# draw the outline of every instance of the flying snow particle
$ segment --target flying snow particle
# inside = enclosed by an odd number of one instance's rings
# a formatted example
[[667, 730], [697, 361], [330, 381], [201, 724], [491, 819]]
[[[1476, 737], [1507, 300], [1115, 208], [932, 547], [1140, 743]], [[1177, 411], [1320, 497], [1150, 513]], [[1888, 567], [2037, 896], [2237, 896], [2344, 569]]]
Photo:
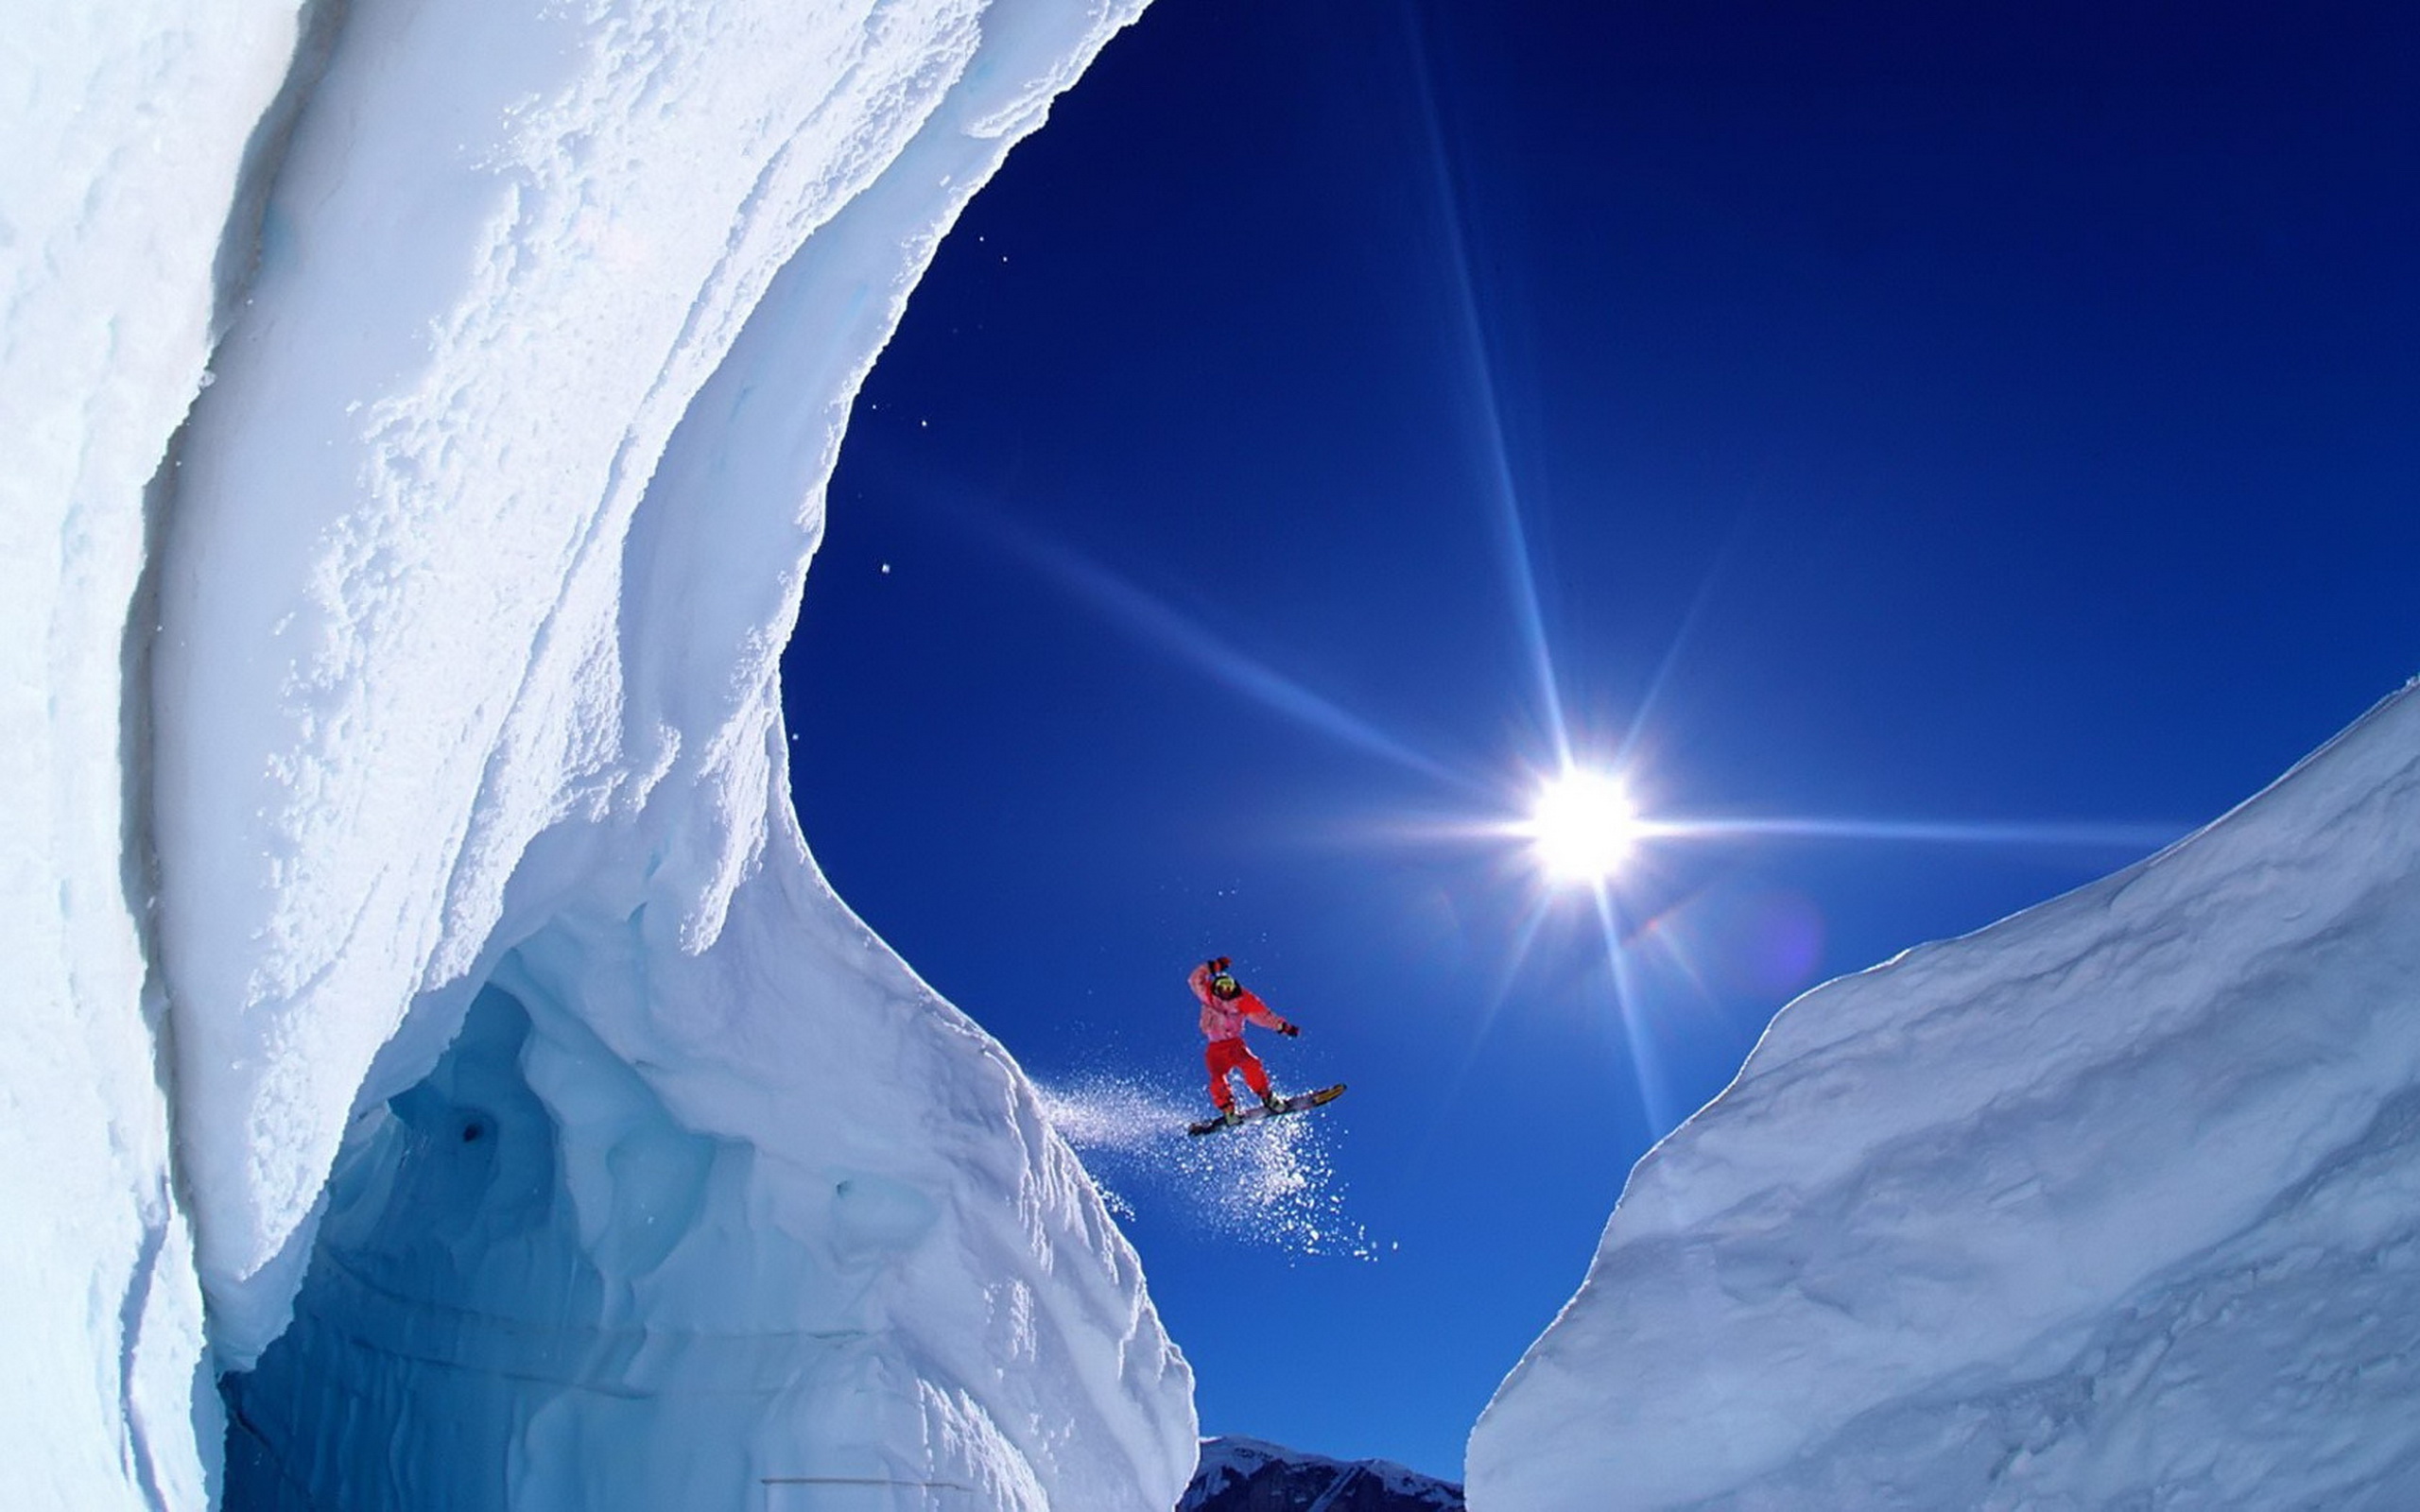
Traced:
[[1046, 1114], [1082, 1159], [1109, 1203], [1125, 1217], [1164, 1201], [1177, 1210], [1184, 1221], [1226, 1237], [1266, 1244], [1305, 1256], [1340, 1255], [1374, 1262], [1380, 1248], [1348, 1210], [1345, 1186], [1337, 1175], [1328, 1143], [1340, 1126], [1334, 1111], [1263, 1121], [1198, 1139], [1184, 1133], [1185, 1124], [1201, 1115], [1197, 1097], [1126, 1075], [1090, 1076], [1063, 1088], [1040, 1088]]

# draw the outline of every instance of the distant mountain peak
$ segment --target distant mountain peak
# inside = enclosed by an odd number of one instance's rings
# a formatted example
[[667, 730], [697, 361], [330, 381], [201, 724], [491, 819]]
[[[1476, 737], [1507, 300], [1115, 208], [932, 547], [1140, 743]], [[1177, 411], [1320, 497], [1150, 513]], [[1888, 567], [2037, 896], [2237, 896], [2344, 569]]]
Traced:
[[1198, 1470], [1175, 1512], [1461, 1512], [1465, 1505], [1461, 1486], [1382, 1459], [1342, 1461], [1248, 1437], [1229, 1435], [1203, 1439]]

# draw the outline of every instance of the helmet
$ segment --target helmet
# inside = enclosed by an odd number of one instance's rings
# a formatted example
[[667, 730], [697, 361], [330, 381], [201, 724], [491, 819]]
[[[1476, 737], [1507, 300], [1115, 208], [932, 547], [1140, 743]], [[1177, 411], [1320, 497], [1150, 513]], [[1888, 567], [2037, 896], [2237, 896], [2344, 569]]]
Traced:
[[1238, 995], [1240, 988], [1236, 977], [1228, 971], [1220, 971], [1211, 977], [1210, 987], [1214, 995], [1221, 999], [1232, 999]]

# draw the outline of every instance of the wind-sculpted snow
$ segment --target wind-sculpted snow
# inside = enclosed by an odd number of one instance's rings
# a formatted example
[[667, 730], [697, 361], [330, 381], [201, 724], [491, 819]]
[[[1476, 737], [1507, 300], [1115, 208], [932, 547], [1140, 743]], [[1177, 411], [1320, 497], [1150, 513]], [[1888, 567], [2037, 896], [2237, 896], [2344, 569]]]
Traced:
[[835, 1479], [892, 1486], [904, 1505], [1156, 1505], [1174, 1500], [1194, 1457], [1189, 1383], [1101, 1202], [997, 1045], [924, 988], [823, 887], [790, 817], [775, 682], [850, 399], [955, 214], [1140, 0], [313, 0], [307, 5], [56, 7], [14, 29], [6, 57], [6, 385], [13, 438], [5, 561], [7, 776], [34, 821], [8, 827], [5, 885], [26, 1000], [6, 1064], [13, 1359], [0, 1445], [25, 1505], [199, 1507], [218, 1435], [211, 1366], [241, 1367], [231, 1507], [805, 1505]]
[[294, 38], [294, 5], [231, 0], [209, 7], [119, 1], [12, 8], [0, 55], [0, 401], [8, 446], [0, 480], [0, 937], [7, 964], [6, 1027], [0, 1034], [0, 1210], [11, 1219], [0, 1263], [8, 1368], [0, 1373], [0, 1455], [11, 1508], [199, 1505], [207, 1458], [193, 1416], [204, 1346], [189, 1216], [177, 1196], [159, 1029], [164, 1007], [144, 944], [150, 898], [141, 740], [147, 490], [205, 369], [216, 300], [214, 267], [250, 134], [276, 94]]
[[1817, 989], [1784, 1010], [1730, 1091], [1639, 1163], [1582, 1290], [1505, 1383], [1470, 1440], [1470, 1500], [1492, 1512], [1617, 1507], [2382, 1507], [2410, 1505], [2420, 1474], [2420, 695], [2406, 689], [2251, 802], [2150, 862], [1986, 930]]
[[[695, 955], [674, 948], [678, 919], [599, 900], [562, 911], [499, 961], [435, 1073], [368, 1117], [349, 1143], [292, 1327], [235, 1385], [229, 1474], [231, 1506], [395, 1512], [433, 1507], [1144, 1506], [1173, 1499], [1190, 1469], [1188, 1379], [1144, 1297], [1137, 1263], [1018, 1072], [978, 1029], [928, 993], [824, 893], [789, 838], [787, 857], [739, 887], [717, 944]], [[532, 864], [586, 867], [594, 856], [542, 847]]]
[[[623, 822], [669, 783], [675, 866], [661, 878], [695, 950], [763, 838], [772, 660], [791, 620], [845, 406], [939, 233], [1067, 64], [1099, 43], [1115, 18], [1037, 4], [646, 4], [601, 6], [354, 3], [269, 198], [258, 271], [195, 416], [170, 524], [157, 672], [164, 940], [178, 1006], [182, 1095], [224, 1116], [193, 1121], [190, 1179], [211, 1212], [200, 1245], [222, 1346], [240, 1362], [276, 1332], [302, 1233], [365, 1071], [417, 991], [472, 985], [508, 921], [503, 891], [533, 836], [566, 818]], [[690, 421], [714, 455], [666, 449], [715, 371], [761, 401], [737, 426], [706, 411]], [[853, 234], [854, 256], [811, 287], [765, 298], [799, 249]], [[798, 337], [778, 353], [739, 338], [750, 320]]]

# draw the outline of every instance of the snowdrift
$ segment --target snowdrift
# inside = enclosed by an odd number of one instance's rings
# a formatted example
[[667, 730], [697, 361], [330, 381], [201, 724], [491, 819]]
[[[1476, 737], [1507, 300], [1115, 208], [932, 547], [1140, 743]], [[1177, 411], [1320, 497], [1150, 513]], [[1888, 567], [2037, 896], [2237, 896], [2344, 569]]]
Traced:
[[2420, 694], [2407, 688], [2238, 811], [2146, 863], [1967, 937], [1926, 948], [1808, 993], [1779, 1015], [1733, 1086], [1635, 1168], [1582, 1287], [1501, 1387], [1468, 1446], [1470, 1503], [1490, 1512], [1619, 1507], [2404, 1507], [2420, 1480]]
[[1152, 1311], [1132, 1255], [1009, 1057], [869, 936], [823, 885], [791, 819], [776, 679], [850, 400], [955, 215], [1140, 0], [331, 0], [184, 9], [146, 0], [28, 20], [7, 57], [6, 395], [18, 436], [0, 561], [12, 819], [0, 881], [29, 996], [7, 1048], [1, 1187], [32, 1239], [5, 1260], [16, 1383], [0, 1390], [0, 1449], [28, 1506], [203, 1506], [223, 1435], [214, 1376], [233, 1370], [226, 1505], [363, 1508], [813, 1505], [843, 1485], [869, 1505], [1169, 1505], [1195, 1459], [1189, 1375]]

